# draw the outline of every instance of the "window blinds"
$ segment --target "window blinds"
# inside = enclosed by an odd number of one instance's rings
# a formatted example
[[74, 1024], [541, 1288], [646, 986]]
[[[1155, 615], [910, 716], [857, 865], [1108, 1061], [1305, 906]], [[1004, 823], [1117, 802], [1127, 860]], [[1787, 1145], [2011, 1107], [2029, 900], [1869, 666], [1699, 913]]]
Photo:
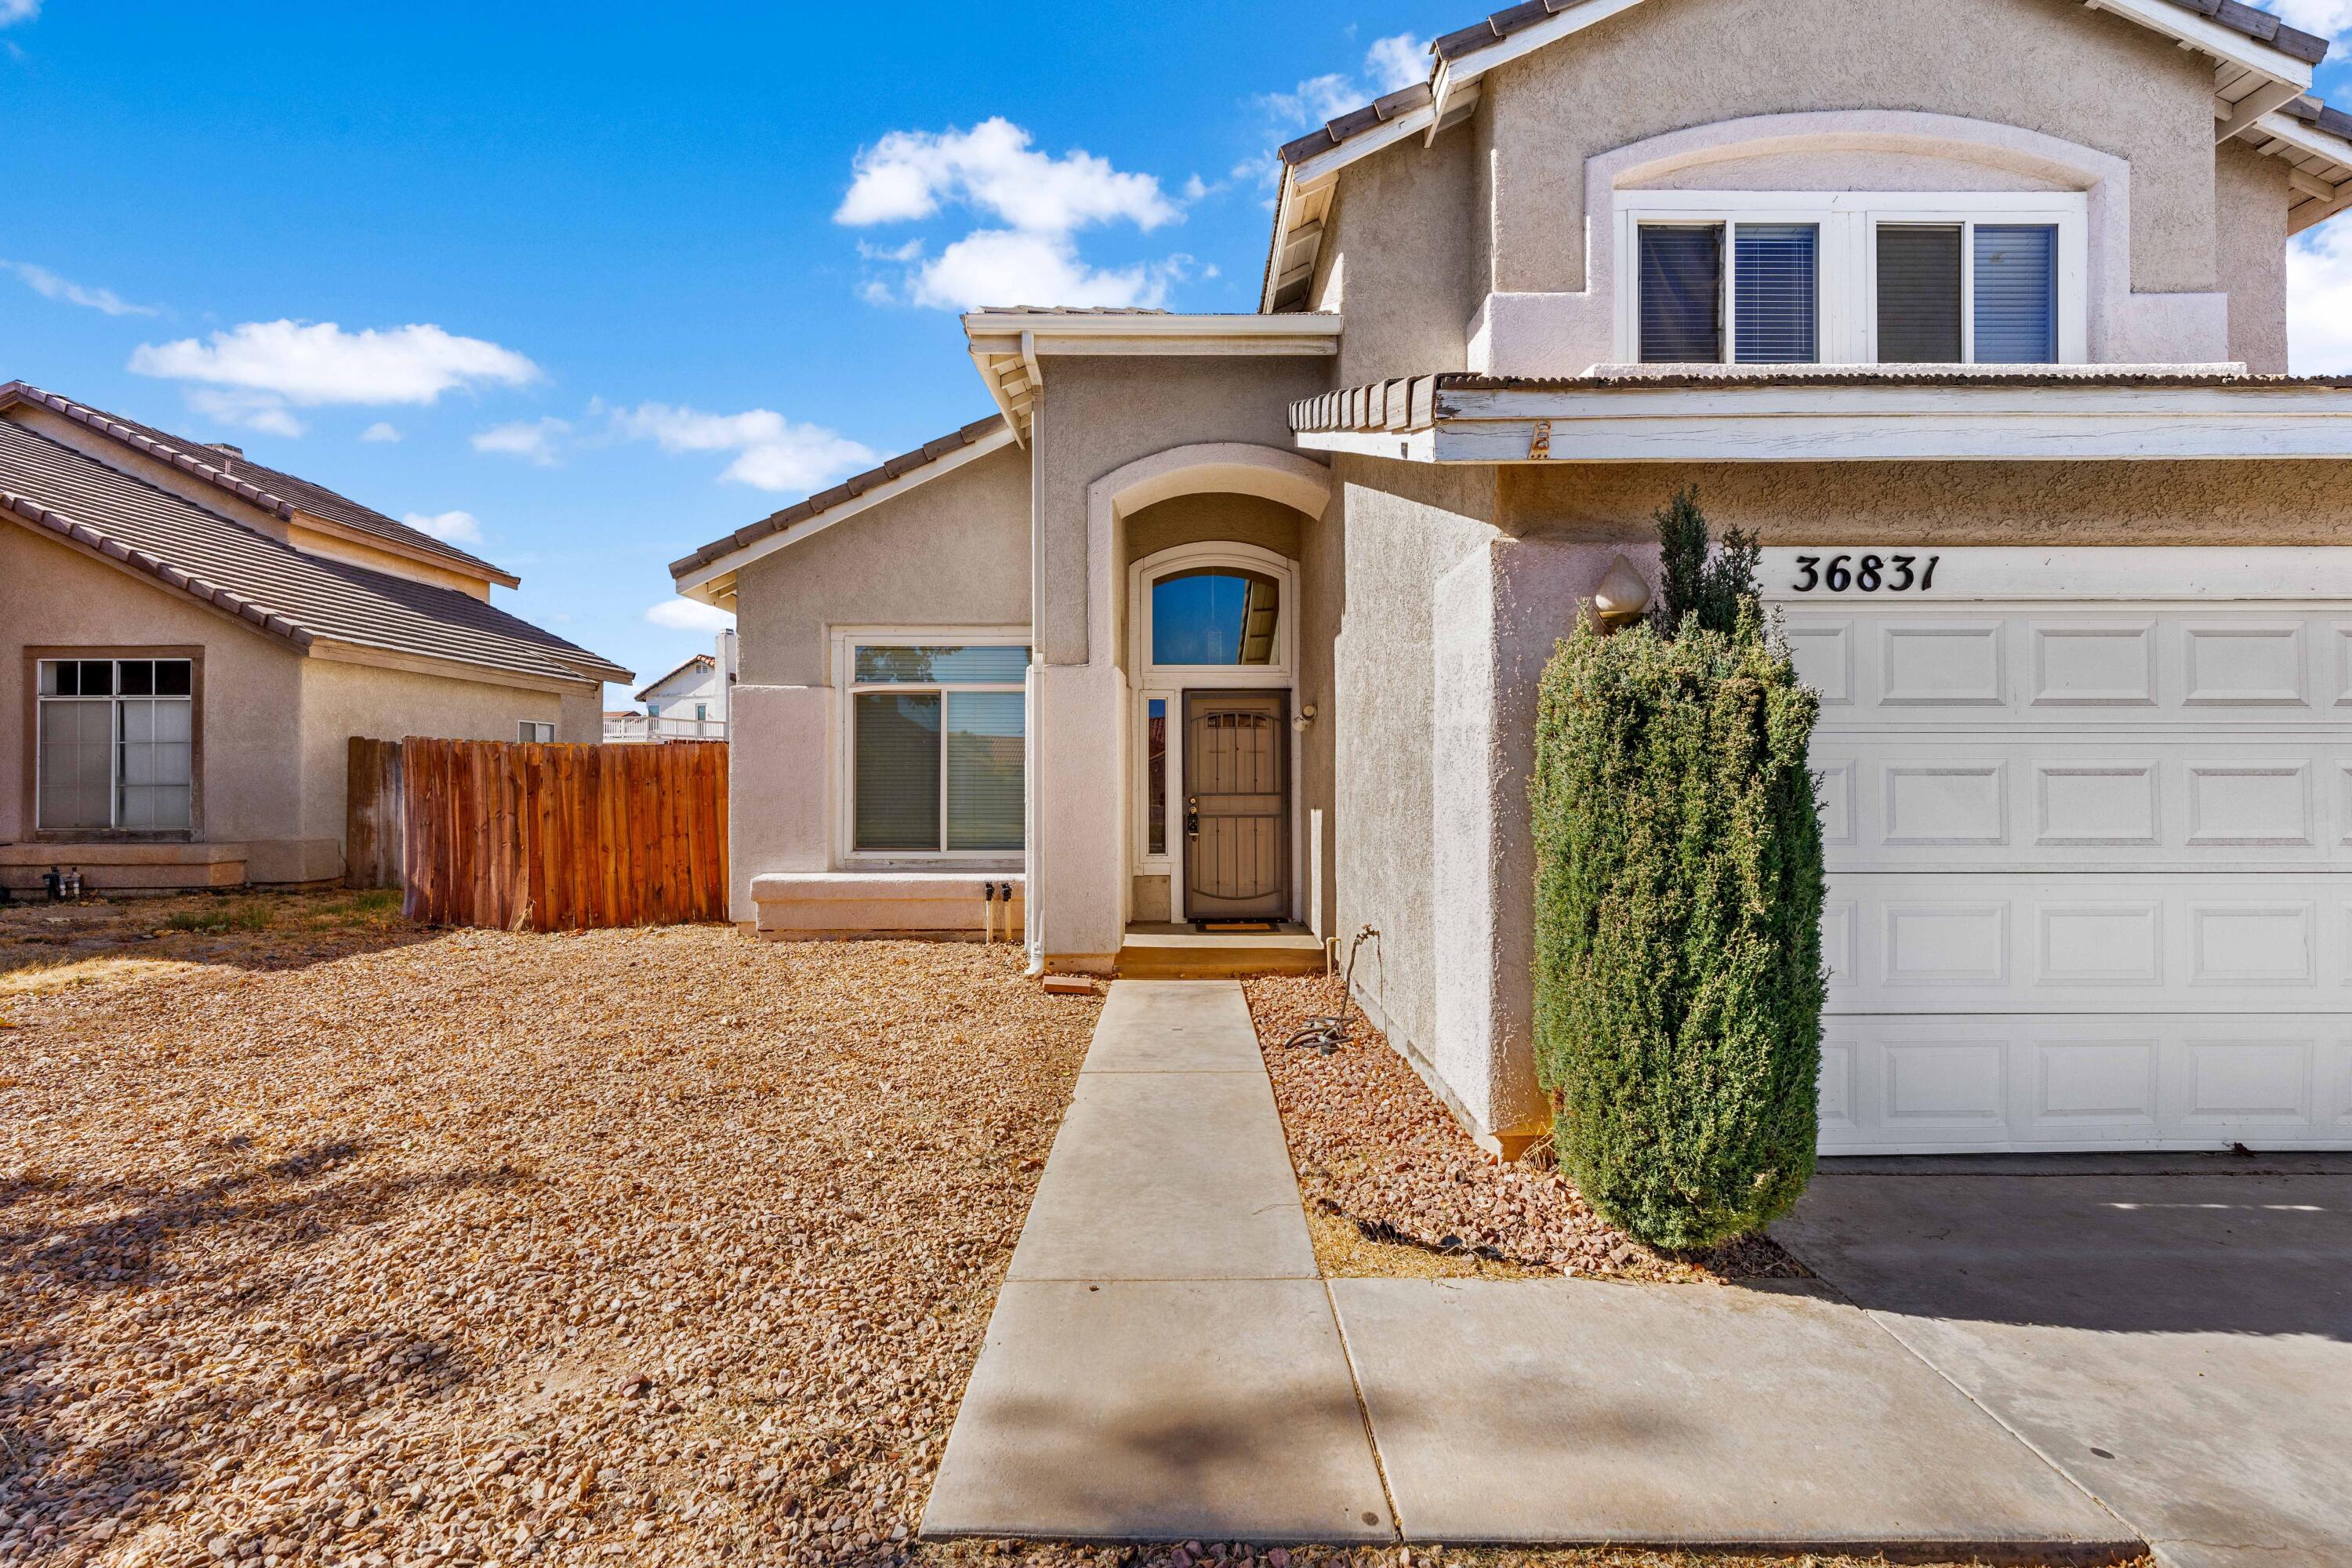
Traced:
[[860, 693], [855, 698], [856, 763], [854, 843], [858, 851], [939, 851], [941, 768], [940, 693]]
[[1813, 225], [1739, 223], [1734, 232], [1735, 358], [1742, 363], [1811, 363], [1817, 359], [1817, 227]]
[[1722, 234], [1721, 226], [1644, 226], [1639, 231], [1640, 256], [1639, 350], [1643, 363], [1721, 362]]
[[947, 847], [952, 851], [1019, 851], [1024, 845], [1024, 765], [1025, 698], [1019, 692], [947, 692]]
[[1962, 274], [1961, 228], [1955, 226], [1882, 226], [1876, 231], [1878, 360], [1882, 363], [1958, 363], [1964, 358], [1961, 321]]
[[2056, 228], [2047, 226], [1979, 226], [1974, 229], [1974, 294], [1975, 362], [1981, 363], [2049, 363], [2056, 361]]

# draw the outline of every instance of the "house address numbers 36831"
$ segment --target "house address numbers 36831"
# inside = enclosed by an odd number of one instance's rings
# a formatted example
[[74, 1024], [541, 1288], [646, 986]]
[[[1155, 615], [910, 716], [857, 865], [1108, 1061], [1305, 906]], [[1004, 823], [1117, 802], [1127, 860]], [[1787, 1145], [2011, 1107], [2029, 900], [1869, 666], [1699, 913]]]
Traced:
[[1794, 557], [1795, 574], [1786, 589], [1794, 594], [1895, 593], [1931, 591], [1940, 555], [1901, 552], [1843, 552], [1831, 555], [1800, 554]]

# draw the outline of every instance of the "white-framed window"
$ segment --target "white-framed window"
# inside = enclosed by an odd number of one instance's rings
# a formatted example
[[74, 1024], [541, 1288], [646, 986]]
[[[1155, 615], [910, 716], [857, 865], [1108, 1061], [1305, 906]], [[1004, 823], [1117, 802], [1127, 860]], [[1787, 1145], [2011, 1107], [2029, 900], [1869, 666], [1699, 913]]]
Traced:
[[524, 720], [519, 722], [519, 741], [523, 743], [553, 743], [556, 736], [556, 727], [553, 723]]
[[2080, 363], [2086, 358], [2087, 205], [2082, 193], [1806, 193], [1627, 191], [1618, 193], [1618, 358], [1639, 363]]
[[39, 658], [37, 672], [36, 826], [41, 831], [186, 832], [194, 826], [194, 661], [186, 658]]
[[1027, 632], [924, 630], [835, 634], [837, 681], [843, 693], [843, 853], [849, 859], [960, 858], [1005, 860], [1025, 850], [1025, 686], [1030, 650]]

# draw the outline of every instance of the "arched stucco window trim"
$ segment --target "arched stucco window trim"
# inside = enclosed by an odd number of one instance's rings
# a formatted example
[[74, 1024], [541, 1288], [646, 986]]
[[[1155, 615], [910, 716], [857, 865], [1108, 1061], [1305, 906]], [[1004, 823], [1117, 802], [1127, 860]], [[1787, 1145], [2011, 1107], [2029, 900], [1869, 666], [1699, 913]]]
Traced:
[[2041, 132], [1969, 117], [1896, 110], [1850, 110], [1739, 117], [1666, 132], [1592, 155], [1585, 166], [1586, 289], [1580, 294], [1491, 294], [1471, 323], [1473, 367], [1503, 374], [1573, 374], [1611, 356], [1619, 289], [1615, 211], [1617, 192], [1650, 188], [1707, 166], [1788, 153], [1884, 153], [1937, 159], [2012, 174], [2035, 189], [2061, 188], [2084, 193], [2087, 220], [2085, 326], [2089, 361], [2110, 363], [2209, 362], [2227, 357], [2227, 300], [2224, 293], [2135, 294], [2131, 282], [2131, 166], [2125, 158]]
[[1328, 466], [1296, 453], [1257, 443], [1195, 443], [1171, 447], [1129, 462], [1093, 481], [1087, 489], [1088, 549], [1087, 662], [1106, 668], [1118, 662], [1114, 623], [1118, 592], [1118, 530], [1127, 516], [1162, 500], [1196, 493], [1237, 493], [1274, 501], [1311, 517], [1321, 517], [1330, 497], [1331, 479]]
[[[1214, 540], [1174, 546], [1136, 562], [1129, 572], [1129, 679], [1137, 689], [1153, 685], [1259, 687], [1292, 686], [1297, 672], [1297, 563], [1265, 547]], [[1270, 665], [1160, 666], [1152, 661], [1151, 587], [1161, 577], [1213, 567], [1232, 567], [1272, 578], [1276, 584], [1276, 626], [1273, 661]]]

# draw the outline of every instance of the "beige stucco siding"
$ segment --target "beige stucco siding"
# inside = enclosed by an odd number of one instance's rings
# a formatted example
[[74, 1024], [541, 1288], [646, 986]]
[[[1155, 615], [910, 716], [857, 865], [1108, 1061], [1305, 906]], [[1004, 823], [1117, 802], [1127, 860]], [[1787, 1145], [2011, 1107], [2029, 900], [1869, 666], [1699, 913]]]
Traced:
[[1020, 626], [1029, 622], [1029, 502], [1027, 453], [1008, 446], [747, 565], [737, 575], [737, 599], [743, 685], [791, 687], [829, 685], [827, 627], [862, 626]]
[[2216, 247], [2220, 286], [2229, 294], [2229, 354], [2258, 374], [2285, 374], [2289, 368], [2286, 321], [2286, 214], [2290, 199], [2287, 162], [2264, 155], [2240, 141], [2218, 149], [2216, 174]]
[[340, 847], [346, 820], [348, 740], [353, 735], [392, 741], [409, 736], [512, 742], [518, 740], [522, 721], [556, 723], [558, 742], [593, 743], [601, 734], [599, 688], [563, 693], [311, 658], [303, 664], [301, 685], [301, 776], [304, 839], [334, 848], [334, 863], [306, 877], [260, 877], [257, 880], [302, 880], [341, 876]]
[[558, 691], [307, 657], [288, 644], [78, 550], [8, 524], [0, 526], [0, 844], [31, 838], [34, 820], [26, 776], [28, 647], [197, 649], [202, 663], [196, 841], [247, 846], [246, 877], [258, 884], [329, 880], [341, 874], [346, 742], [353, 733], [394, 740], [410, 734], [511, 742], [522, 719], [556, 723], [559, 741], [594, 742], [601, 727], [601, 689], [586, 683]]
[[1034, 561], [1036, 643], [1041, 661], [1076, 665], [1087, 659], [1087, 489], [1095, 480], [1134, 460], [1187, 444], [1244, 441], [1292, 451], [1288, 403], [1328, 389], [1331, 361], [1316, 357], [1051, 357], [1045, 361], [1045, 384], [1033, 437], [1035, 468]]
[[1686, 126], [1756, 115], [1860, 108], [1906, 110], [1969, 117], [2032, 130], [2127, 158], [2132, 165], [2132, 285], [2144, 293], [2211, 289], [2216, 281], [2210, 62], [2135, 24], [2064, 0], [1974, 0], [1964, 5], [1927, 5], [1909, 0], [1652, 0], [1487, 75], [1476, 142], [1492, 164], [1482, 219], [1492, 226], [1489, 269], [1476, 291], [1574, 292], [1585, 288], [1585, 157]]
[[1649, 515], [1684, 484], [1695, 485], [1711, 522], [1761, 531], [1768, 544], [1851, 543], [1985, 545], [2338, 544], [2352, 540], [2352, 502], [2345, 498], [2345, 464], [2315, 461], [2142, 463], [1674, 464], [1515, 465], [1500, 470], [1503, 514], [1512, 532], [1582, 539], [1652, 539]]
[[27, 772], [32, 738], [26, 728], [28, 647], [197, 648], [202, 657], [200, 838], [215, 843], [250, 843], [257, 858], [300, 861], [300, 780], [294, 761], [299, 746], [301, 657], [293, 647], [60, 542], [35, 537], [14, 521], [0, 521], [0, 843], [26, 840], [34, 830]]
[[1466, 367], [1465, 326], [1478, 300], [1472, 250], [1477, 184], [1473, 129], [1464, 124], [1425, 148], [1417, 137], [1382, 151], [1350, 169], [1328, 218], [1311, 300], [1316, 310], [1342, 312], [1346, 320], [1335, 384], [1342, 385]]
[[1341, 457], [1334, 468], [1344, 528], [1329, 531], [1309, 563], [1305, 590], [1313, 608], [1308, 624], [1336, 625], [1328, 672], [1310, 675], [1301, 698], [1318, 701], [1318, 716], [1309, 733], [1330, 752], [1332, 932], [1348, 936], [1368, 923], [1381, 934], [1364, 949], [1356, 979], [1385, 1016], [1400, 1045], [1424, 1052], [1434, 1029], [1435, 919], [1432, 888], [1436, 606], [1438, 584], [1458, 563], [1496, 536], [1493, 470], [1433, 470], [1372, 459]]

